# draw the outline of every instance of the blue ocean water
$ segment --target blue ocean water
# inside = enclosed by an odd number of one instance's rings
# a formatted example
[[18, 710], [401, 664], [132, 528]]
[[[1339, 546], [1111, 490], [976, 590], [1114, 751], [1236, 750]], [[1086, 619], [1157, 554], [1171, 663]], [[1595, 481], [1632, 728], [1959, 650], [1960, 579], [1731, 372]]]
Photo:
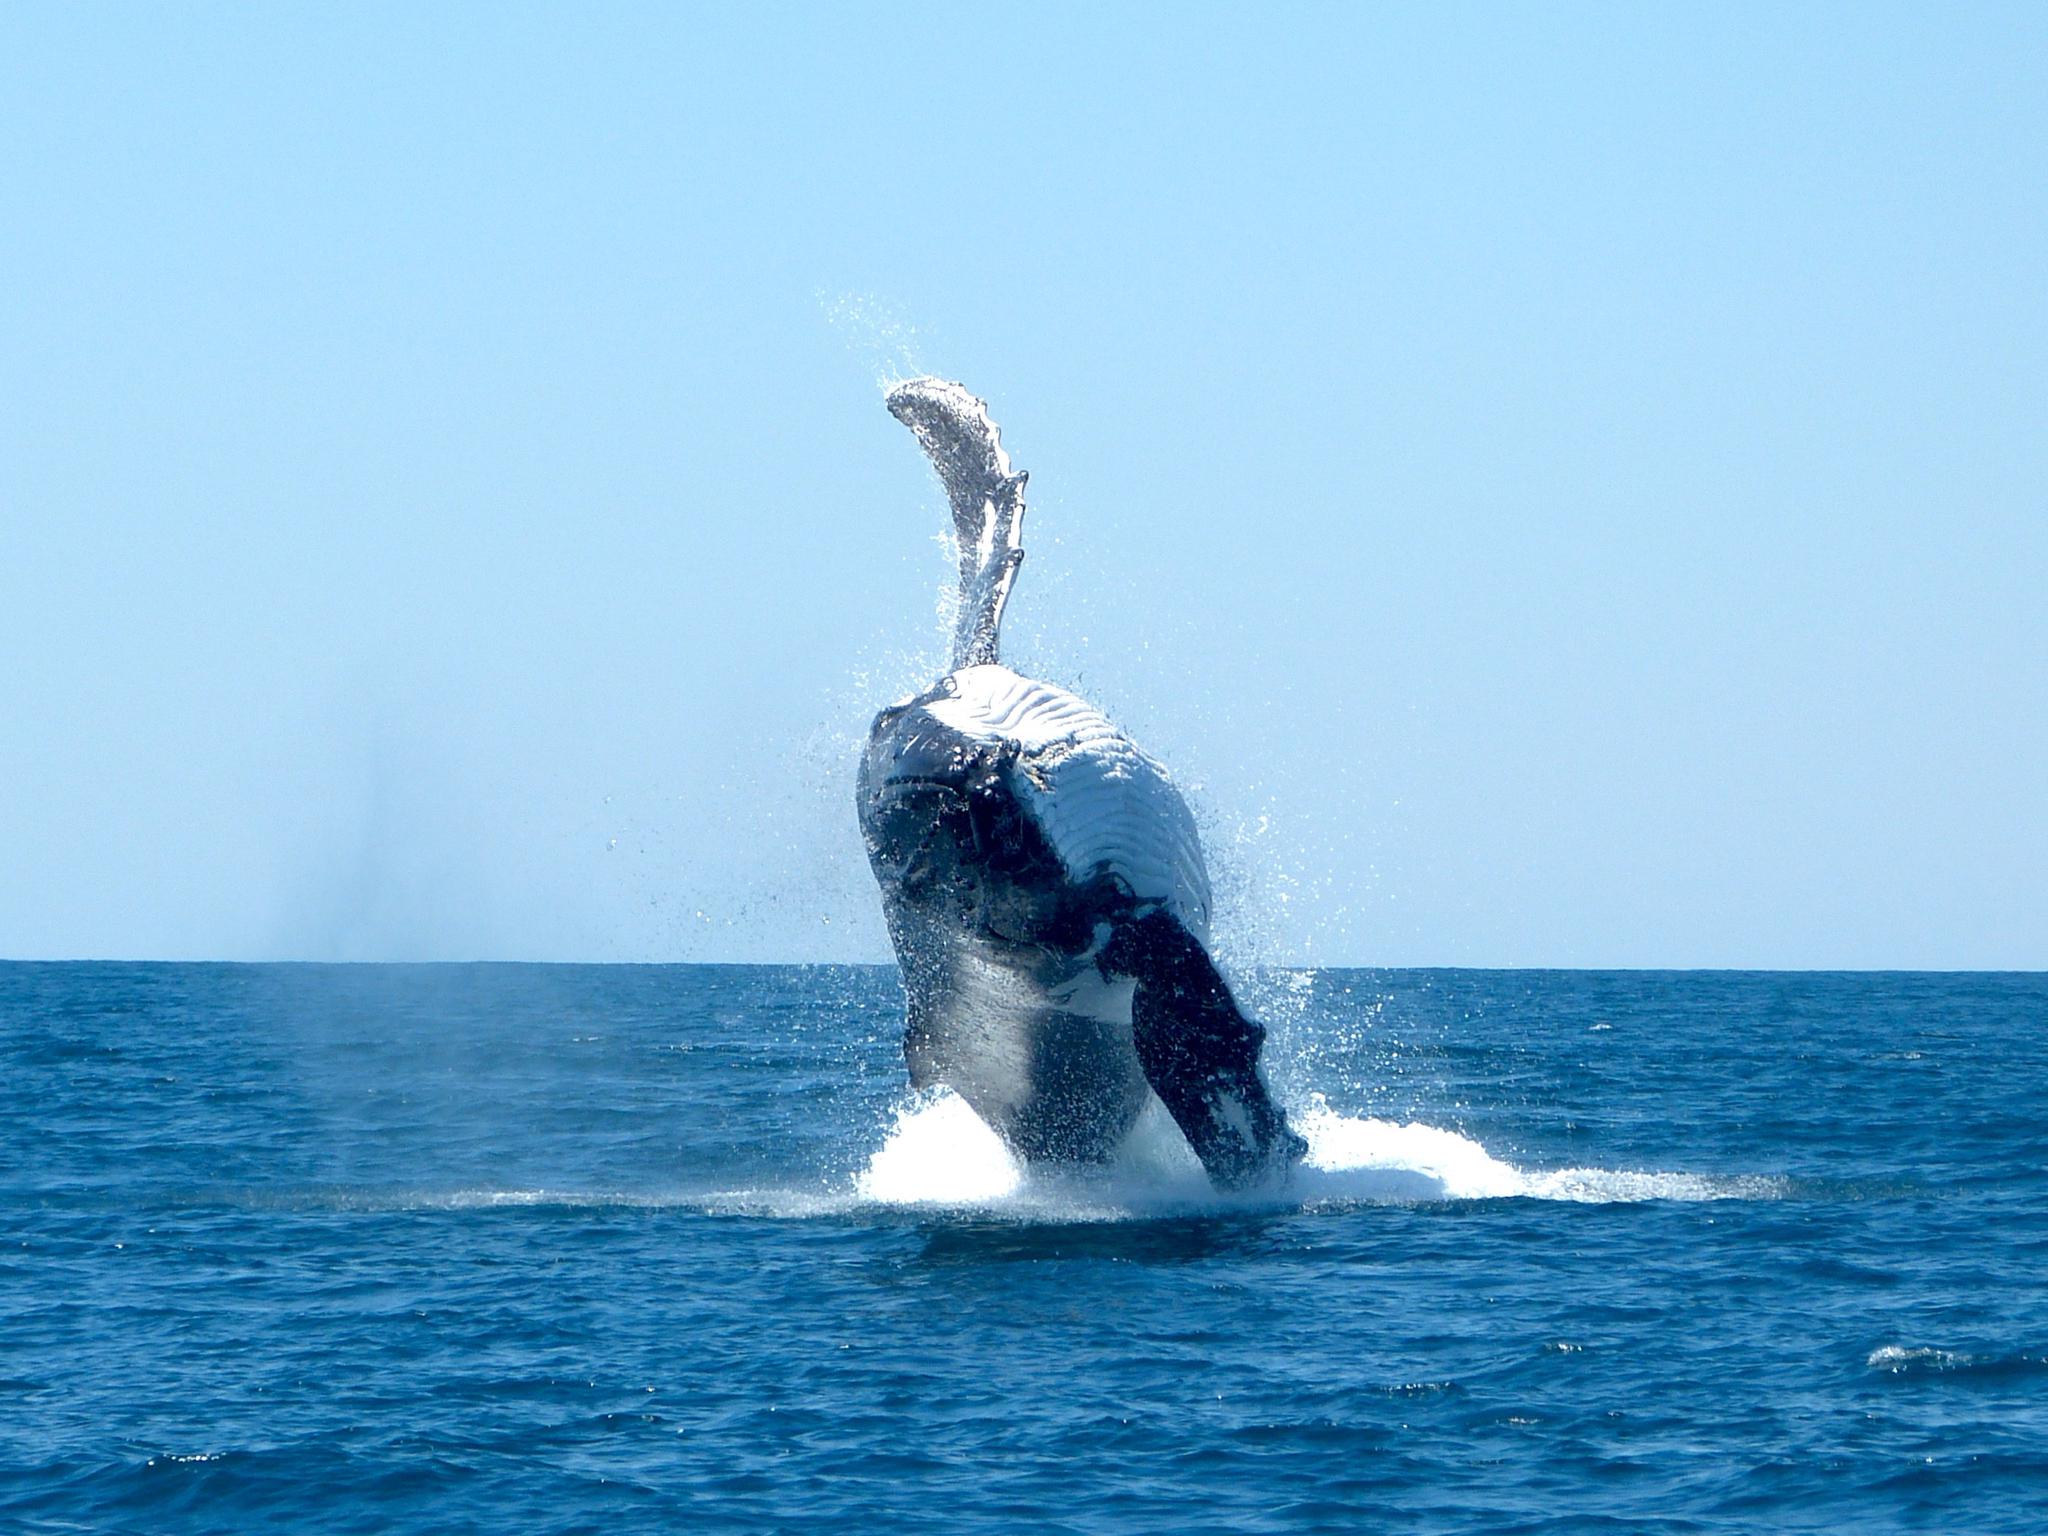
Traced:
[[1089, 1177], [1022, 1175], [956, 1101], [906, 1099], [892, 971], [818, 968], [0, 965], [0, 1529], [37, 1532], [778, 1530], [820, 1524], [913, 1531], [2039, 1531], [2048, 1516], [2048, 976], [1355, 971], [1267, 976], [1248, 989], [1272, 1024], [1271, 1071], [1315, 1146], [1289, 1190], [1230, 1200], [1210, 1196], [1166, 1125], [1147, 1126], [1125, 1164]]

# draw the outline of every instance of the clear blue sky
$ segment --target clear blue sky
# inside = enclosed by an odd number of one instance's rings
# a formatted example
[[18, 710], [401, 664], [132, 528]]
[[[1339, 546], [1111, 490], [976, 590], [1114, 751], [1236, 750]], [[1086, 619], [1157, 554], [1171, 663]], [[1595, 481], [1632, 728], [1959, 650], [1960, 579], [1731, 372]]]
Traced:
[[924, 681], [940, 659], [941, 499], [877, 388], [888, 372], [944, 372], [990, 398], [1034, 493], [1008, 659], [1092, 694], [1196, 788], [1239, 960], [1444, 964], [2043, 967], [2048, 942], [2048, 7], [1000, 7], [890, 4], [818, 9], [6, 6], [0, 34], [0, 956], [883, 959], [887, 948], [850, 814], [851, 755], [873, 707]]

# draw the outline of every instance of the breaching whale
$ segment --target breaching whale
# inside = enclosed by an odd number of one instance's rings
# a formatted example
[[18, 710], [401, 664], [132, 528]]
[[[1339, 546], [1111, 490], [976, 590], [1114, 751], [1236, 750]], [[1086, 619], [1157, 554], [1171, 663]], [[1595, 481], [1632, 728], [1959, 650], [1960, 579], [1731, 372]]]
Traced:
[[1242, 1013], [1206, 949], [1212, 896], [1195, 822], [1167, 772], [1094, 707], [1066, 689], [1021, 676], [998, 662], [999, 622], [1021, 562], [1025, 473], [1013, 470], [984, 404], [958, 384], [926, 377], [893, 387], [886, 402], [926, 452], [948, 496], [958, 539], [960, 600], [951, 671], [924, 692], [880, 711], [858, 770], [857, 812], [906, 992], [905, 1052], [913, 1086], [952, 1088], [1028, 1162], [1102, 1162], [1112, 1155], [1155, 1092], [1219, 1187], [1238, 1188], [1297, 1161], [1304, 1152], [1257, 1070], [1264, 1030]]

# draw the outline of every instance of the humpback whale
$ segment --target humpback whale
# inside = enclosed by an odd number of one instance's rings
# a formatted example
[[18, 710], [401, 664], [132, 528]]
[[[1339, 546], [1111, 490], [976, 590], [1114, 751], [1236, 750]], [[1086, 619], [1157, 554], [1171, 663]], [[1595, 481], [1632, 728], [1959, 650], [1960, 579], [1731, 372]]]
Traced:
[[1238, 1189], [1298, 1162], [1304, 1151], [1257, 1070], [1264, 1030], [1243, 1014], [1207, 949], [1212, 894], [1194, 819], [1166, 769], [1075, 693], [1006, 669], [997, 655], [1001, 615], [1022, 561], [1025, 472], [1014, 470], [984, 403], [957, 383], [923, 377], [893, 387], [886, 405], [916, 437], [947, 493], [958, 541], [960, 602], [950, 671], [925, 691], [879, 711], [856, 776], [857, 813], [907, 996], [904, 1050], [913, 1086], [952, 1088], [1028, 1163], [1097, 1163], [1108, 1160], [1156, 1093], [1219, 1188]]

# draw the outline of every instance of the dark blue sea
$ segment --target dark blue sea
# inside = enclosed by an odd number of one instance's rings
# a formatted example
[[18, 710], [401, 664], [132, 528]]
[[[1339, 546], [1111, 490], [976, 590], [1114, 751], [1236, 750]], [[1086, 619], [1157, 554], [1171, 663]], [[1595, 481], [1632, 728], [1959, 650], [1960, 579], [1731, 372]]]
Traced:
[[1315, 1149], [1287, 1190], [1215, 1198], [1165, 1121], [1145, 1124], [1120, 1165], [1090, 1175], [1025, 1175], [956, 1100], [907, 1096], [893, 971], [834, 968], [13, 964], [0, 967], [0, 1530], [30, 1532], [348, 1532], [959, 1531], [2044, 1532], [2048, 1510], [2048, 976], [2010, 975], [1345, 971], [1262, 976], [1245, 989], [1271, 1024], [1270, 1072]]

